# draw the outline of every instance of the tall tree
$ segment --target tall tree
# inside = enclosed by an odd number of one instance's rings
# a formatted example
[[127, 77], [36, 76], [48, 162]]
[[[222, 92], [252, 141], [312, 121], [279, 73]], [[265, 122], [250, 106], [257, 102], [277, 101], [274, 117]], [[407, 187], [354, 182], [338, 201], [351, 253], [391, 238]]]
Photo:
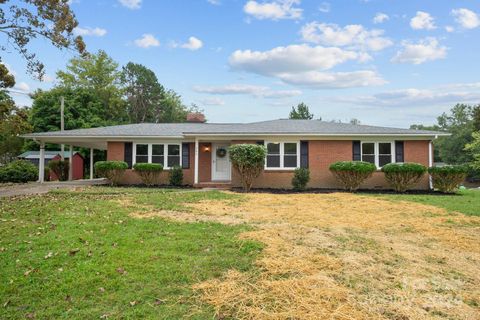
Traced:
[[123, 86], [128, 105], [127, 109], [128, 111], [129, 120], [134, 123], [153, 122], [161, 122], [163, 117], [162, 102], [166, 97], [165, 90], [163, 86], [159, 83], [155, 73], [151, 70], [140, 64], [130, 62], [125, 66], [123, 67], [120, 78]]
[[289, 115], [289, 119], [302, 119], [309, 120], [313, 119], [314, 115], [314, 114], [309, 112], [309, 107], [305, 104], [303, 102], [299, 104], [298, 103], [297, 107], [292, 107], [292, 109]]
[[479, 104], [475, 106], [473, 110], [473, 124], [476, 131], [480, 131], [480, 104]]
[[[32, 0], [14, 1], [2, 0], [0, 10], [0, 32], [4, 34], [4, 43], [0, 46], [0, 50], [5, 51], [12, 49], [19, 53], [20, 56], [26, 60], [27, 64], [27, 70], [41, 80], [44, 75], [44, 64], [37, 58], [35, 53], [28, 51], [28, 45], [31, 40], [37, 38], [47, 39], [54, 46], [61, 49], [67, 48], [72, 49], [82, 54], [85, 52], [85, 44], [80, 36], [74, 36], [73, 30], [78, 24], [74, 14], [69, 7], [69, 1], [61, 0]], [[7, 87], [12, 87], [11, 83], [12, 75], [4, 72], [6, 68], [0, 59], [0, 86]]]
[[477, 131], [472, 133], [472, 142], [466, 145], [465, 150], [471, 154], [473, 159], [473, 165], [476, 169], [480, 171], [480, 131]]
[[8, 163], [21, 153], [23, 143], [23, 139], [19, 137], [19, 134], [30, 132], [32, 129], [28, 121], [28, 110], [23, 108], [18, 108], [11, 97], [3, 90], [0, 93], [0, 164]]
[[57, 77], [60, 81], [59, 86], [75, 89], [87, 89], [93, 92], [97, 95], [101, 102], [105, 111], [105, 119], [113, 123], [120, 123], [124, 121], [126, 116], [125, 104], [122, 98], [120, 83], [119, 79], [120, 75], [119, 66], [105, 51], [100, 50], [95, 54], [88, 54], [82, 57], [76, 57], [70, 60], [65, 70], [61, 70], [57, 72]]

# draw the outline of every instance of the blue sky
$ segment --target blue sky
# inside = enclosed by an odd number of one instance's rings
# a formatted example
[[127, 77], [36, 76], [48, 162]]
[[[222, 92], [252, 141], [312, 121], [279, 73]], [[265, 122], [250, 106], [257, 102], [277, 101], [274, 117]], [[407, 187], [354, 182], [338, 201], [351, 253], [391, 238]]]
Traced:
[[[163, 85], [181, 94], [186, 104], [195, 103], [203, 108], [210, 122], [248, 122], [287, 117], [292, 105], [306, 102], [316, 117], [346, 121], [356, 117], [364, 124], [406, 127], [413, 123], [433, 124], [437, 116], [458, 102], [480, 103], [480, 87], [478, 53], [480, 49], [480, 1], [348, 0], [332, 1], [282, 0], [181, 0], [73, 0], [71, 6], [80, 24], [76, 32], [83, 35], [89, 51], [104, 50], [122, 65], [130, 61], [142, 64], [153, 70]], [[25, 63], [12, 52], [1, 56], [17, 76], [17, 90], [33, 91], [37, 88], [49, 88], [55, 84], [55, 71], [64, 68], [73, 53], [58, 50], [39, 39], [30, 46], [46, 64], [47, 76], [43, 83], [33, 80], [25, 71]], [[14, 95], [18, 103], [28, 105], [32, 102], [20, 95]]]

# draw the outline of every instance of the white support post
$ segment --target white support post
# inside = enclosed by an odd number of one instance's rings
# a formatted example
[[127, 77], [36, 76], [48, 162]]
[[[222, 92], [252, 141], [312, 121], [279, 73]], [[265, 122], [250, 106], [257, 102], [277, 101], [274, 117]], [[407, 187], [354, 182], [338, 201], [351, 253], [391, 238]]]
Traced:
[[94, 149], [92, 148], [90, 148], [90, 180], [93, 180], [94, 174], [93, 169], [94, 171]]
[[71, 145], [68, 147], [70, 148], [69, 155], [69, 171], [68, 180], [71, 181], [73, 180], [73, 146]]
[[194, 183], [195, 185], [198, 184], [199, 180], [198, 176], [199, 170], [198, 166], [199, 160], [199, 142], [198, 138], [195, 138], [195, 151], [194, 170]]
[[39, 167], [39, 175], [38, 173], [39, 178], [38, 182], [43, 183], [45, 180], [45, 175], [44, 177], [45, 171], [45, 144], [44, 142], [40, 142]]
[[[428, 165], [429, 167], [433, 167], [433, 142], [431, 141], [429, 141], [429, 150], [428, 148], [429, 156], [429, 161]], [[433, 184], [431, 175], [429, 175], [429, 188], [432, 189], [433, 189]]]

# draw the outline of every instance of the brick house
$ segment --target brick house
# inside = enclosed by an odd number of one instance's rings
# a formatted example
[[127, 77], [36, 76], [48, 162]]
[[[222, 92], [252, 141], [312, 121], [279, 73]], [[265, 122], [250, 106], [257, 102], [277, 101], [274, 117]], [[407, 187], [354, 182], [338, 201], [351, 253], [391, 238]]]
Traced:
[[[449, 134], [439, 132], [326, 122], [318, 120], [274, 120], [268, 121], [240, 124], [192, 123], [150, 123], [123, 125], [98, 128], [71, 130], [60, 132], [33, 133], [25, 136], [39, 142], [41, 146], [47, 143], [61, 143], [85, 147], [107, 150], [107, 160], [119, 160], [127, 162], [129, 169], [124, 176], [124, 184], [139, 184], [141, 179], [131, 170], [132, 165], [139, 162], [161, 163], [165, 168], [162, 178], [166, 183], [169, 168], [175, 165], [181, 166], [184, 171], [184, 182], [189, 185], [198, 186], [220, 185], [233, 186], [240, 186], [239, 178], [232, 169], [228, 154], [228, 146], [240, 143], [253, 143], [265, 145], [268, 151], [264, 171], [254, 183], [254, 187], [263, 188], [290, 188], [294, 168], [309, 167], [311, 174], [310, 188], [338, 188], [337, 182], [327, 168], [335, 161], [360, 160], [374, 163], [379, 169], [384, 165], [393, 162], [414, 162], [429, 166], [433, 165], [433, 150], [432, 141], [438, 137]], [[388, 188], [382, 172], [379, 170], [361, 187], [366, 188]], [[417, 190], [430, 188], [426, 177], [416, 185]]]

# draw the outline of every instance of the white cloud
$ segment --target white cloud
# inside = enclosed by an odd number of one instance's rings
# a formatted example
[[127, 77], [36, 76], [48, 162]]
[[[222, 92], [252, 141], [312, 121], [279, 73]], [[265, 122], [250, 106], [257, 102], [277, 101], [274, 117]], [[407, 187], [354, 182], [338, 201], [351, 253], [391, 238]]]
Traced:
[[5, 66], [7, 69], [9, 73], [15, 77], [16, 77], [17, 73], [16, 72], [8, 63], [4, 62], [2, 62]]
[[21, 91], [26, 92], [28, 93], [30, 90], [30, 86], [25, 82], [21, 82], [17, 83], [14, 87], [14, 89]]
[[202, 104], [204, 105], [215, 106], [221, 106], [225, 104], [225, 101], [222, 99], [218, 97], [208, 97], [206, 98], [201, 99], [197, 100]]
[[221, 4], [220, 0], [207, 0], [207, 2], [213, 5], [219, 5]]
[[424, 29], [428, 30], [432, 30], [436, 28], [434, 21], [434, 19], [429, 13], [421, 11], [416, 11], [416, 16], [411, 19], [410, 21], [410, 25], [413, 29], [418, 30]]
[[322, 2], [320, 5], [318, 10], [321, 12], [326, 13], [330, 12], [331, 8], [331, 7], [330, 3], [326, 2]]
[[454, 27], [450, 26], [445, 26], [445, 30], [450, 33], [455, 31]]
[[344, 88], [358, 87], [375, 86], [382, 85], [387, 83], [380, 75], [373, 71], [367, 70], [360, 70], [362, 71], [344, 72], [332, 72], [334, 73], [326, 72], [310, 71], [299, 73], [290, 73], [280, 74], [279, 76], [284, 82], [289, 84], [309, 87], [317, 89]]
[[86, 36], [94, 36], [101, 37], [107, 34], [107, 30], [102, 28], [97, 27], [93, 28], [87, 27], [84, 28], [80, 27], [76, 27], [73, 31], [73, 32], [75, 35]]
[[152, 34], [143, 34], [141, 38], [135, 40], [134, 43], [137, 46], [142, 48], [157, 47], [161, 44], [160, 43], [159, 40], [155, 38]]
[[195, 92], [204, 93], [222, 95], [244, 95], [242, 94], [250, 95], [256, 97], [277, 99], [275, 98], [283, 98], [297, 96], [303, 93], [299, 90], [274, 90], [264, 86], [251, 85], [245, 84], [228, 84], [230, 85], [216, 86], [196, 86], [193, 88]]
[[261, 3], [256, 1], [250, 0], [245, 5], [243, 9], [245, 13], [252, 16], [257, 19], [262, 20], [267, 19], [271, 20], [290, 19], [301, 19], [303, 10], [295, 6], [300, 4], [300, 0], [275, 0], [268, 2], [263, 2]]
[[129, 9], [140, 9], [142, 1], [143, 0], [118, 0], [119, 3], [123, 6]]
[[315, 22], [311, 22], [302, 27], [301, 34], [304, 41], [306, 41], [317, 44], [336, 46], [343, 46], [362, 49], [364, 50], [379, 51], [393, 44], [391, 40], [383, 36], [384, 32], [383, 30], [375, 29], [370, 30], [366, 29], [361, 25], [348, 25], [341, 27], [336, 24], [330, 24]]
[[413, 43], [406, 41], [402, 42], [403, 50], [397, 51], [396, 55], [392, 58], [392, 62], [401, 63], [405, 63], [420, 64], [429, 61], [445, 58], [447, 53], [447, 47], [443, 46], [440, 46], [438, 40], [434, 38], [428, 38], [421, 40], [417, 43]]
[[199, 49], [202, 48], [203, 44], [203, 42], [199, 39], [193, 36], [191, 36], [190, 38], [189, 36], [188, 42], [185, 43], [180, 45], [180, 47], [190, 50], [194, 51]]
[[463, 8], [459, 8], [461, 9], [455, 9], [451, 11], [452, 14], [455, 18], [456, 22], [460, 24], [463, 28], [469, 29], [473, 29], [479, 27], [480, 25], [480, 19], [478, 15], [474, 12], [470, 10]]
[[389, 20], [389, 16], [387, 14], [379, 12], [380, 13], [377, 13], [373, 19], [373, 23], [376, 24], [380, 24], [388, 20]]

